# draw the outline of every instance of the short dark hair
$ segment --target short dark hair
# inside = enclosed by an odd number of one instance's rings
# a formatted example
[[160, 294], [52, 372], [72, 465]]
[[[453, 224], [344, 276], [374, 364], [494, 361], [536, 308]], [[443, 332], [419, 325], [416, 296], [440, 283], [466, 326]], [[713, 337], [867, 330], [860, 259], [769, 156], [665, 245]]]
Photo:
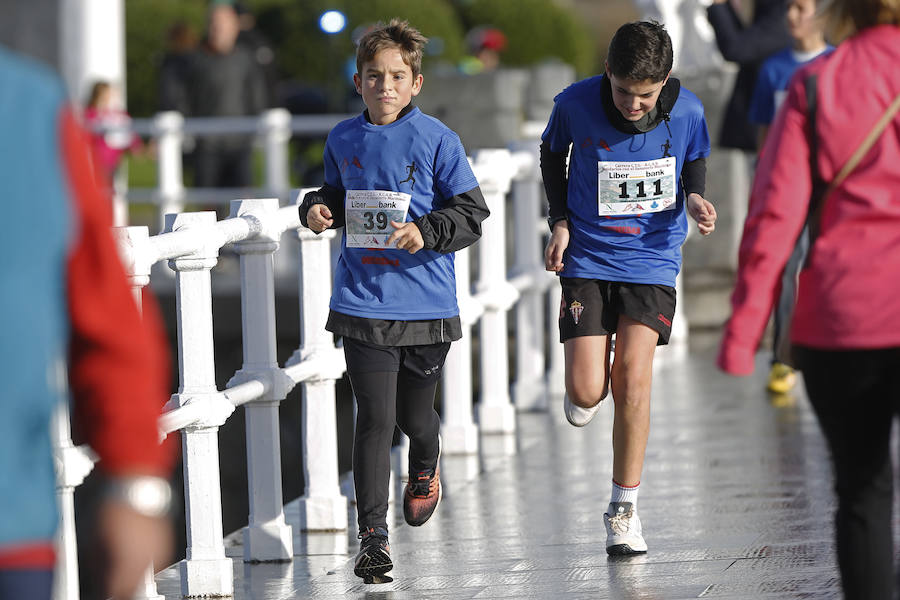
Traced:
[[655, 82], [663, 81], [672, 69], [673, 61], [673, 52], [671, 40], [663, 25], [655, 21], [638, 21], [624, 24], [616, 32], [610, 42], [607, 57], [609, 72], [619, 78], [640, 81], [649, 80]]
[[424, 47], [428, 39], [406, 21], [394, 18], [387, 24], [379, 22], [370, 30], [363, 35], [358, 44], [356, 61], [357, 73], [362, 74], [362, 68], [363, 64], [374, 59], [376, 53], [386, 48], [398, 48], [405, 63], [410, 66], [413, 76], [418, 76], [421, 72], [421, 62]]

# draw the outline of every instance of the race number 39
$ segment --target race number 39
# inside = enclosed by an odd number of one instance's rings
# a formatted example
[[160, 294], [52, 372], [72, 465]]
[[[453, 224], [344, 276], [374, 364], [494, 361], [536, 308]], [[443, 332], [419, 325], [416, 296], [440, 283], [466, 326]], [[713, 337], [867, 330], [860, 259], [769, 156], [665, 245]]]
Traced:
[[387, 239], [393, 231], [389, 222], [405, 222], [411, 198], [409, 194], [391, 191], [373, 190], [347, 190], [345, 199], [346, 235], [346, 247], [369, 248], [385, 248]]
[[658, 212], [674, 208], [675, 202], [676, 160], [674, 156], [655, 160], [634, 162], [610, 162], [598, 161], [598, 216], [631, 215]]

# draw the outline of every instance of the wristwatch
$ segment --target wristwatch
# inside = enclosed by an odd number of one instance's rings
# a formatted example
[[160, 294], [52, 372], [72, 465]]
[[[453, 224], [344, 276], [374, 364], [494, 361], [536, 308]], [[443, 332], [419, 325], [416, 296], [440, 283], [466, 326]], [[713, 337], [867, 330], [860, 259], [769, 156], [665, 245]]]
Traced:
[[138, 513], [148, 517], [161, 517], [167, 515], [171, 506], [172, 493], [170, 484], [167, 480], [160, 477], [150, 476], [130, 476], [110, 479], [107, 492], [107, 497], [123, 503]]

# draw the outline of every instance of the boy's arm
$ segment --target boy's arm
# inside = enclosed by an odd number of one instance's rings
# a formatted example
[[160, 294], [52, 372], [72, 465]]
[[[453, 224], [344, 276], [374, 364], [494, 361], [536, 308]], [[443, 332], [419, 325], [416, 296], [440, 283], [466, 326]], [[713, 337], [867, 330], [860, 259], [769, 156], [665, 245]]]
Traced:
[[553, 152], [546, 141], [540, 144], [540, 164], [543, 182], [549, 205], [548, 222], [551, 229], [556, 222], [567, 218], [567, 201], [566, 152]]
[[706, 157], [701, 157], [686, 163], [682, 170], [681, 179], [685, 195], [685, 201], [688, 213], [698, 224], [698, 228], [701, 234], [708, 235], [715, 229], [717, 215], [713, 204], [703, 197], [705, 191]]
[[703, 196], [705, 193], [706, 157], [701, 157], [692, 161], [686, 162], [683, 167], [681, 175], [682, 184], [686, 197], [693, 193]]
[[479, 186], [471, 190], [453, 196], [446, 203], [445, 207], [426, 214], [414, 221], [422, 236], [424, 248], [443, 253], [450, 253], [469, 246], [481, 237], [481, 223], [490, 213]]
[[330, 228], [338, 228], [344, 226], [345, 223], [344, 190], [330, 185], [326, 183], [320, 189], [307, 193], [299, 207], [299, 215], [302, 225], [308, 228], [307, 214], [311, 207], [318, 204], [322, 204], [328, 207], [331, 213], [333, 222]]

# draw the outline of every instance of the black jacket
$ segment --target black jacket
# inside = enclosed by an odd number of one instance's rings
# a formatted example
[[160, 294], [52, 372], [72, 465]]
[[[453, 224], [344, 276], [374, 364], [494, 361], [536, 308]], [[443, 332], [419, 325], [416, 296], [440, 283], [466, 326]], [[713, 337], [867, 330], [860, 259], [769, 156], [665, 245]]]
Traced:
[[736, 63], [740, 66], [733, 90], [724, 114], [718, 144], [725, 148], [734, 148], [752, 151], [757, 150], [757, 128], [748, 119], [749, 108], [759, 68], [763, 61], [773, 53], [790, 45], [791, 41], [786, 24], [786, 2], [782, 0], [756, 0], [754, 4], [754, 16], [751, 25], [744, 24], [730, 2], [710, 5], [707, 9], [709, 22], [715, 31], [717, 46], [725, 59]]

